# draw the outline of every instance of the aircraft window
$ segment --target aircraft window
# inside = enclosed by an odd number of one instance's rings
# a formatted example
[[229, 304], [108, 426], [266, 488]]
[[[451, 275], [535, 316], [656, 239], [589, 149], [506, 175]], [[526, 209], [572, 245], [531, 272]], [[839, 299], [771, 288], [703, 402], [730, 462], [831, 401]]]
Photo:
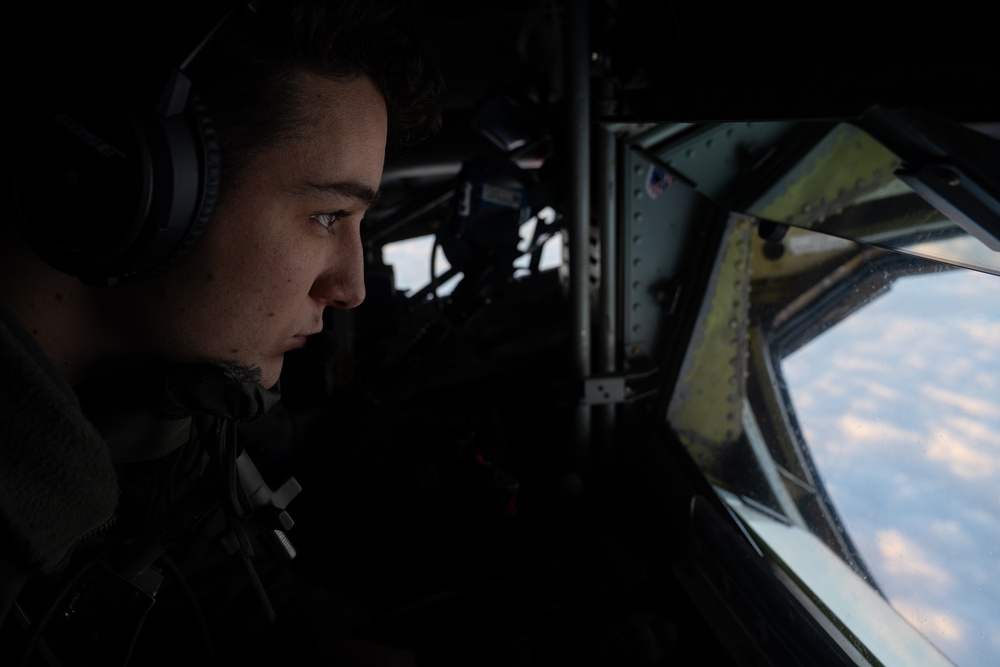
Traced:
[[[446, 296], [452, 293], [465, 274], [459, 272], [451, 276], [446, 275], [452, 267], [440, 245], [436, 245], [435, 235], [430, 234], [387, 243], [382, 248], [383, 262], [394, 269], [395, 288], [409, 297], [419, 293], [430, 285], [432, 279], [441, 281], [436, 290], [437, 296]], [[557, 223], [558, 213], [550, 207], [544, 207], [520, 226], [517, 256], [513, 261], [513, 277], [520, 278], [532, 275], [532, 265], [536, 265], [534, 270], [541, 272], [559, 268], [563, 265], [564, 245], [562, 231]], [[432, 278], [430, 265], [432, 251], [434, 255], [434, 274]], [[432, 296], [428, 289], [427, 296]]]
[[798, 592], [872, 664], [995, 665], [1000, 654], [1000, 572], [997, 565], [1000, 525], [996, 492], [1000, 471], [1000, 276], [795, 227], [778, 230], [745, 215], [733, 215], [667, 411], [668, 423], [762, 551]]
[[[440, 247], [435, 245], [435, 236], [431, 234], [402, 240], [386, 244], [382, 247], [383, 261], [394, 268], [395, 288], [407, 296], [411, 296], [429, 285], [432, 279], [431, 272], [431, 254], [434, 253], [434, 277], [443, 276], [451, 267]], [[437, 296], [444, 296], [451, 293], [463, 276], [459, 273], [445, 280], [437, 289]]]
[[997, 519], [997, 484], [1000, 480], [1000, 342], [1000, 278], [964, 269], [903, 277], [893, 283], [890, 290], [783, 359], [782, 370], [806, 445], [845, 528], [893, 608], [958, 665], [995, 664], [1000, 654], [1000, 619], [997, 548], [1000, 543], [1000, 523]]
[[[557, 218], [555, 210], [550, 207], [544, 207], [537, 215], [533, 216], [522, 225], [519, 234], [518, 250], [521, 254], [514, 262], [515, 271], [514, 276], [521, 277], [529, 275], [534, 250], [541, 246], [538, 270], [543, 271], [558, 268], [563, 264], [563, 239], [561, 231], [547, 232], [545, 228], [554, 224]], [[543, 226], [538, 228], [540, 221]]]

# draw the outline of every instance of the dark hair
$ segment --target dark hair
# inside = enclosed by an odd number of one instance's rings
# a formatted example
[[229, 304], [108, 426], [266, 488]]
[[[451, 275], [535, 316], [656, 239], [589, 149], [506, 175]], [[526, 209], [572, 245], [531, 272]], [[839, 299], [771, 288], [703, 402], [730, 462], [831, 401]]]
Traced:
[[305, 70], [342, 81], [367, 75], [384, 96], [388, 114], [388, 146], [395, 147], [426, 138], [440, 130], [438, 99], [444, 84], [429, 47], [420, 40], [414, 5], [362, 0], [269, 0], [253, 11], [240, 7], [194, 58], [189, 74], [216, 127], [221, 148], [223, 186], [238, 174], [250, 154], [293, 133], [300, 118], [294, 73]]

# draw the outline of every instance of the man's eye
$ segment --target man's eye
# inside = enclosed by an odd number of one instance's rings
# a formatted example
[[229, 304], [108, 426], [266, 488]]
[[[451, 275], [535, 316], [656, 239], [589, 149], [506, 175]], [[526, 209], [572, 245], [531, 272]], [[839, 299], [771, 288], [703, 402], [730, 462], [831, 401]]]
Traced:
[[323, 213], [312, 215], [311, 218], [315, 220], [326, 229], [330, 230], [334, 224], [341, 215], [340, 213], [331, 212], [329, 213]]

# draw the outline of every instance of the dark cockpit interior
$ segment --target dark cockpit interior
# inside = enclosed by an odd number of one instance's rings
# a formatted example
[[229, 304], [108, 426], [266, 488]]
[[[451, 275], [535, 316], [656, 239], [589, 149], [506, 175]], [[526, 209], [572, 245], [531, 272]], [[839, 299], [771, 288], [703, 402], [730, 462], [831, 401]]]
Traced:
[[[980, 9], [811, 5], [531, 1], [427, 5], [425, 19], [447, 79], [440, 135], [387, 155], [381, 197], [364, 221], [367, 300], [355, 310], [326, 310], [328, 338], [287, 355], [280, 402], [263, 418], [240, 425], [240, 441], [295, 524], [280, 534], [288, 568], [366, 618], [359, 632], [376, 642], [413, 649], [421, 665], [537, 666], [796, 665], [987, 665], [1000, 656], [997, 608], [982, 613], [999, 594], [983, 542], [954, 538], [944, 553], [879, 511], [893, 506], [886, 496], [855, 485], [871, 476], [882, 493], [903, 476], [917, 486], [916, 462], [954, 474], [930, 484], [948, 498], [996, 480], [1000, 470], [998, 311], [1000, 274], [1000, 106], [995, 95], [997, 22]], [[888, 378], [911, 367], [886, 355], [896, 347], [919, 351], [917, 339], [878, 337], [891, 327], [885, 312], [859, 345], [805, 359], [812, 343], [849, 327], [909, 284], [939, 278], [977, 280], [958, 292], [976, 300], [954, 317], [923, 286], [923, 327], [951, 318], [968, 342], [954, 352], [968, 370], [960, 381], [943, 372], [895, 386]], [[987, 494], [958, 509], [942, 498], [923, 522], [951, 535], [1000, 536]], [[962, 602], [912, 593], [930, 581], [966, 594]], [[197, 637], [194, 613], [170, 631]], [[878, 396], [893, 400], [891, 412], [868, 412]], [[890, 424], [890, 415], [950, 421]], [[883, 448], [891, 469], [865, 458]], [[960, 552], [972, 556], [968, 568], [953, 566]], [[826, 375], [824, 361], [847, 375]]]

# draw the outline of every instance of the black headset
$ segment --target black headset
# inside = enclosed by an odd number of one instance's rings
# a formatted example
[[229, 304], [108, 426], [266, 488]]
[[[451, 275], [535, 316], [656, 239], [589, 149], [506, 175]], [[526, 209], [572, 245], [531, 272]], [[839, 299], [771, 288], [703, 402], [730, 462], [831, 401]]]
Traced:
[[183, 256], [196, 243], [211, 215], [219, 190], [219, 148], [213, 123], [184, 69], [235, 10], [231, 9], [180, 64], [115, 77], [87, 77], [59, 85], [41, 97], [25, 117], [15, 137], [11, 180], [14, 216], [24, 239], [43, 261], [92, 285], [113, 285], [122, 280], [136, 280], [155, 275]]

